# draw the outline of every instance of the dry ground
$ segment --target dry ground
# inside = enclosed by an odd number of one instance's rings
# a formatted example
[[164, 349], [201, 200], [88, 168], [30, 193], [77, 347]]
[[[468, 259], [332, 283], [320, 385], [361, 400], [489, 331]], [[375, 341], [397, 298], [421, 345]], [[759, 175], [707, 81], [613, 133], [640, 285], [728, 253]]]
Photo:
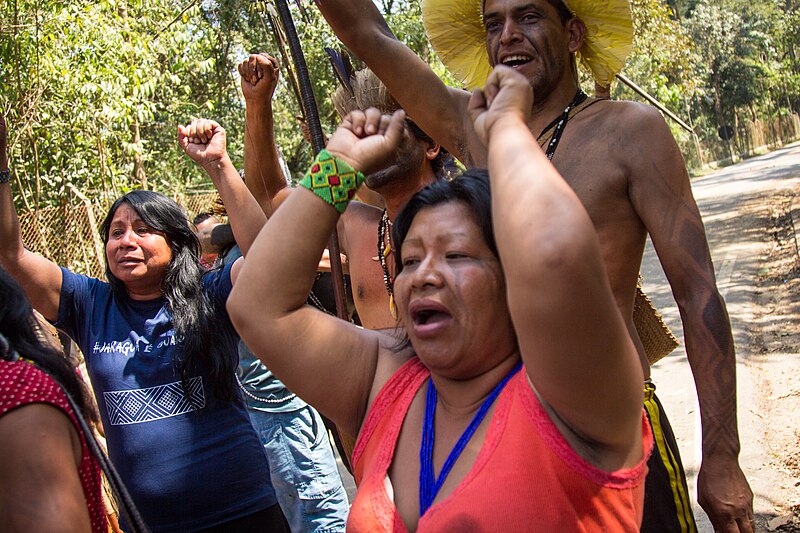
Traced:
[[763, 255], [760, 259], [758, 275], [755, 281], [757, 288], [752, 354], [760, 354], [762, 364], [756, 364], [757, 394], [756, 403], [768, 429], [765, 435], [771, 466], [787, 474], [787, 478], [794, 481], [794, 486], [781, 487], [781, 493], [786, 495], [787, 501], [776, 502], [776, 509], [783, 511], [762, 523], [760, 530], [787, 532], [800, 532], [800, 431], [797, 419], [800, 408], [800, 375], [796, 374], [797, 361], [800, 356], [800, 260], [795, 229], [800, 230], [800, 220], [792, 220], [792, 204], [795, 217], [800, 218], [800, 188], [793, 190], [778, 191], [765, 202], [762, 198], [748, 206], [757, 221], [766, 229]]

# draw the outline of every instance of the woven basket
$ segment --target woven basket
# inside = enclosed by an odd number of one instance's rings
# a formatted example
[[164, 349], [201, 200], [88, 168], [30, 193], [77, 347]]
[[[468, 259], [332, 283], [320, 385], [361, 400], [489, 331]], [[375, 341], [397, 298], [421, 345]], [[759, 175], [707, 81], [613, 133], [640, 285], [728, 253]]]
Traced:
[[639, 285], [637, 285], [633, 316], [633, 321], [649, 362], [651, 366], [670, 353], [680, 344], [650, 300]]

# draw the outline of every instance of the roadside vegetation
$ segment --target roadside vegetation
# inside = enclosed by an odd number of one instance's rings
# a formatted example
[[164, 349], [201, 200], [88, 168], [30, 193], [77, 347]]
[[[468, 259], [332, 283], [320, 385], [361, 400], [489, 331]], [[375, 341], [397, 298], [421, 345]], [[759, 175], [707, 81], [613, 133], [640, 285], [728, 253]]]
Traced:
[[[303, 139], [292, 66], [282, 42], [273, 4], [248, 0], [188, 0], [181, 4], [165, 1], [102, 0], [98, 1], [10, 0], [0, 5], [0, 109], [10, 121], [10, 153], [16, 200], [21, 211], [62, 204], [74, 188], [94, 201], [111, 197], [140, 186], [178, 195], [211, 188], [194, 165], [189, 165], [174, 143], [176, 124], [201, 115], [214, 117], [228, 129], [231, 155], [242, 157], [244, 110], [234, 66], [252, 51], [270, 51], [282, 63], [282, 77], [276, 96], [277, 139], [292, 176], [302, 172], [312, 157], [310, 144]], [[713, 161], [734, 158], [797, 138], [800, 128], [797, 113], [800, 109], [800, 0], [632, 0], [635, 28], [635, 50], [622, 72], [693, 128], [694, 134], [670, 122], [691, 168], [699, 168]], [[332, 131], [336, 119], [328, 98], [337, 83], [323, 47], [339, 45], [312, 3], [299, 0], [290, 4], [307, 60], [324, 131]], [[427, 44], [416, 0], [382, 0], [381, 6], [396, 34], [453, 84]], [[613, 85], [614, 98], [643, 99], [621, 83]], [[728, 142], [720, 140], [720, 132], [731, 134]]]

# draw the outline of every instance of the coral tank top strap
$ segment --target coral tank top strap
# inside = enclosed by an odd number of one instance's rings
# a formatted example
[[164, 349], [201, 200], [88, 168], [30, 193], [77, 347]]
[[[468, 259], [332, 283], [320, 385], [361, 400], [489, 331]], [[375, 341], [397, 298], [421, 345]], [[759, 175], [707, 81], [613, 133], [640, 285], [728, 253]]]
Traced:
[[[421, 363], [417, 357], [413, 357], [399, 368], [391, 377], [381, 389], [370, 407], [362, 427], [359, 433], [353, 453], [352, 460], [354, 465], [358, 462], [366, 444], [369, 440], [378, 424], [386, 414], [387, 410], [400, 403], [401, 405], [410, 403], [420, 386], [430, 375], [429, 370]], [[393, 409], [393, 415], [402, 420], [405, 416], [406, 410]]]

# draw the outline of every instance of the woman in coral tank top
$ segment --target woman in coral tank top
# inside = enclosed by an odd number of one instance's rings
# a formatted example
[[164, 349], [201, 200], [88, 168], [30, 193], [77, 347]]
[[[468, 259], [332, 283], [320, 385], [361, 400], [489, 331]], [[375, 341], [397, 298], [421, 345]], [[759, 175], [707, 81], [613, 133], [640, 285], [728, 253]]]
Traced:
[[653, 442], [642, 410], [641, 365], [609, 287], [593, 225], [577, 197], [548, 161], [530, 133], [531, 85], [511, 69], [500, 66], [493, 72], [485, 89], [474, 94], [470, 107], [477, 135], [489, 146], [489, 172], [469, 171], [454, 181], [439, 181], [413, 196], [393, 226], [394, 268], [387, 273], [399, 315], [397, 331], [367, 331], [303, 306], [322, 248], [362, 175], [391, 162], [402, 134], [403, 111], [382, 118], [376, 110], [351, 113], [321, 153], [303, 184], [265, 226], [251, 250], [227, 306], [241, 336], [288, 386], [336, 422], [342, 430], [358, 438], [353, 458], [358, 489], [348, 524], [349, 531], [638, 531], [642, 510], [645, 461]]

